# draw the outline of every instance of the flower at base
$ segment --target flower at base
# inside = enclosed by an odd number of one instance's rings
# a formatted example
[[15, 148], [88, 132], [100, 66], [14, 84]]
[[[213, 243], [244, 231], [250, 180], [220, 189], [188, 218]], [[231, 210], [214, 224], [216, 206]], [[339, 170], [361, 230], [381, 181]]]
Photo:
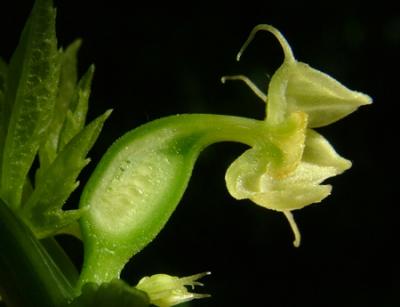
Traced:
[[189, 292], [186, 286], [194, 288], [194, 286], [202, 286], [204, 285], [196, 280], [210, 274], [210, 272], [206, 272], [204, 273], [197, 274], [190, 276], [181, 278], [164, 274], [158, 274], [142, 278], [137, 285], [136, 288], [147, 293], [149, 297], [151, 304], [161, 307], [169, 307], [195, 299], [210, 297], [208, 294], [201, 294]]

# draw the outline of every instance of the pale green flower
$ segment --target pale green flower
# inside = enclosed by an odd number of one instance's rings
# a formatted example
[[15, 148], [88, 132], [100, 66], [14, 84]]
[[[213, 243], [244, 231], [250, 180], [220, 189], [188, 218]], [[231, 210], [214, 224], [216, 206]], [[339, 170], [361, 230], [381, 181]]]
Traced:
[[203, 286], [203, 284], [197, 281], [199, 279], [211, 273], [209, 272], [202, 273], [182, 278], [165, 274], [158, 274], [142, 278], [137, 285], [136, 288], [147, 293], [149, 297], [151, 304], [161, 307], [169, 307], [195, 299], [210, 297], [208, 294], [201, 294], [189, 292], [186, 286], [193, 288], [196, 286]]
[[254, 28], [238, 55], [238, 59], [259, 30], [269, 31], [278, 39], [283, 49], [285, 56], [284, 62], [272, 77], [268, 89], [268, 95], [263, 94], [246, 76], [236, 76], [224, 77], [222, 81], [229, 79], [242, 80], [262, 99], [267, 103], [267, 111], [265, 123], [271, 133], [266, 138], [266, 146], [256, 146], [248, 150], [232, 163], [228, 169], [225, 177], [228, 190], [235, 199], [250, 199], [255, 203], [266, 208], [283, 212], [289, 221], [295, 235], [295, 247], [300, 245], [300, 233], [294, 220], [291, 211], [321, 201], [330, 194], [332, 186], [321, 184], [325, 179], [340, 174], [351, 167], [351, 162], [338, 155], [334, 149], [325, 138], [310, 128], [324, 126], [336, 121], [356, 110], [359, 106], [371, 103], [371, 98], [364, 94], [350, 90], [331, 77], [295, 59], [288, 43], [281, 33], [271, 26], [267, 25], [260, 25]]

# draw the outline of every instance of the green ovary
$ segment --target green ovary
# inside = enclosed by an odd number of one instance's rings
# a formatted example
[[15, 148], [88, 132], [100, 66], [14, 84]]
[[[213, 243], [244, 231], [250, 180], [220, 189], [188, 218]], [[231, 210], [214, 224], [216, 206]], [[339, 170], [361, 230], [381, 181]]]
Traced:
[[133, 231], [137, 224], [131, 221], [135, 219], [140, 220], [145, 219], [147, 215], [151, 214], [153, 210], [151, 206], [146, 206], [147, 203], [160, 203], [164, 195], [168, 192], [165, 185], [159, 185], [162, 180], [172, 180], [177, 168], [176, 163], [171, 163], [174, 157], [166, 155], [156, 151], [157, 152], [140, 153], [141, 159], [127, 159], [122, 163], [120, 167], [113, 170], [112, 179], [109, 184], [96, 194], [90, 202], [95, 204], [94, 209], [91, 213], [92, 222], [94, 223], [106, 233], [110, 235]]

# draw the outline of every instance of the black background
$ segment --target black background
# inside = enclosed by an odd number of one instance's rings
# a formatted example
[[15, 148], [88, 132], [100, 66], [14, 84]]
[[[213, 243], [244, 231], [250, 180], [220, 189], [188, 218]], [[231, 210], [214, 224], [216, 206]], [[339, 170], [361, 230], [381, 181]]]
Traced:
[[[279, 5], [271, 1], [221, 2], [208, 3], [201, 1], [162, 4], [121, 1], [58, 1], [57, 25], [60, 46], [65, 46], [78, 36], [84, 39], [80, 54], [80, 69], [82, 74], [92, 62], [96, 64], [96, 70], [91, 101], [90, 120], [111, 107], [114, 111], [91, 155], [93, 161], [81, 176], [83, 184], [105, 150], [117, 137], [143, 123], [163, 116], [180, 113], [210, 113], [238, 115], [262, 119], [264, 115], [264, 105], [241, 83], [220, 84], [219, 79], [222, 75], [242, 73], [250, 76], [264, 91], [269, 77], [282, 62], [282, 51], [272, 35], [260, 33], [240, 62], [235, 62], [235, 55], [252, 27], [260, 23], [269, 23], [280, 29], [289, 41], [297, 58], [333, 76], [350, 88], [367, 93], [375, 100], [373, 104], [328, 127], [319, 129], [343, 156], [353, 161], [353, 168], [342, 175], [328, 181], [334, 186], [332, 195], [321, 203], [294, 213], [303, 235], [303, 245], [297, 249], [292, 246], [292, 235], [283, 215], [258, 207], [247, 201], [237, 201], [230, 197], [224, 185], [224, 172], [228, 166], [246, 147], [236, 144], [217, 144], [206, 150], [198, 162], [186, 194], [168, 224], [155, 241], [134, 258], [123, 273], [124, 278], [134, 284], [142, 276], [161, 272], [181, 276], [209, 270], [214, 274], [204, 279], [206, 287], [199, 290], [212, 294], [213, 298], [193, 302], [189, 306], [343, 306], [400, 306], [399, 289], [399, 270], [397, 218], [397, 146], [397, 113], [399, 82], [400, 11], [380, 3], [368, 6], [351, 2], [324, 7], [301, 3]], [[0, 53], [8, 61], [17, 43], [19, 34], [34, 1], [0, 1]], [[59, 238], [79, 265], [82, 251], [79, 243], [73, 239]], [[77, 203], [79, 192], [71, 200]]]

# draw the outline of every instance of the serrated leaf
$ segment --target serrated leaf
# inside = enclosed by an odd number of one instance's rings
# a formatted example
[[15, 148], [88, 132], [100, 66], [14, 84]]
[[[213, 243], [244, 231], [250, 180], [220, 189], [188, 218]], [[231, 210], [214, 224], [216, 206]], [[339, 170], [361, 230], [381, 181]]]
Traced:
[[78, 220], [82, 217], [83, 211], [79, 209], [69, 210], [63, 210], [55, 209], [57, 210], [42, 212], [33, 212], [33, 216], [30, 216], [30, 220], [26, 220], [26, 222], [32, 230], [37, 238], [42, 239], [51, 237], [60, 234], [68, 234], [74, 236], [79, 239], [80, 237]]
[[70, 107], [64, 122], [60, 135], [58, 147], [58, 150], [61, 150], [84, 126], [88, 109], [88, 105], [91, 88], [91, 84], [94, 72], [94, 66], [92, 65], [81, 79], [78, 84], [73, 95]]
[[66, 50], [62, 52], [60, 61], [61, 65], [60, 74], [60, 79], [54, 113], [52, 120], [47, 133], [45, 142], [41, 146], [39, 150], [40, 168], [47, 168], [55, 158], [57, 153], [60, 132], [63, 124], [73, 96], [78, 78], [77, 67], [77, 53], [81, 45], [81, 40], [76, 40], [66, 48]]
[[12, 110], [4, 147], [2, 172], [1, 177], [1, 194], [4, 200], [11, 206], [17, 209], [20, 205], [23, 187], [28, 173], [43, 137], [52, 118], [59, 76], [59, 57], [55, 32], [55, 11], [50, 0], [37, 0], [30, 16], [24, 29], [18, 46], [10, 62], [6, 94], [6, 106]]
[[106, 119], [110, 114], [109, 110], [88, 125], [70, 141], [58, 155], [52, 164], [37, 179], [35, 189], [22, 210], [24, 217], [30, 224], [36, 235], [43, 237], [56, 232], [77, 220], [80, 216], [80, 212], [76, 210], [66, 211], [62, 211], [62, 207], [69, 196], [78, 186], [77, 178], [82, 169], [86, 166], [89, 161], [86, 156], [96, 140]]
[[92, 283], [85, 284], [82, 289], [82, 294], [78, 297], [68, 306], [73, 307], [107, 307], [111, 306], [126, 307], [146, 307], [150, 305], [148, 297], [146, 293], [130, 286], [121, 280], [115, 280], [99, 285]]
[[37, 306], [46, 307], [65, 306], [65, 301], [71, 301], [75, 294], [74, 285], [69, 282], [61, 269], [56, 264], [60, 261], [54, 261], [41, 243], [21, 220], [14, 210], [11, 210], [7, 204], [0, 200], [0, 244], [1, 248], [0, 261], [0, 277], [2, 293], [8, 294], [6, 298], [10, 299], [8, 306]]

